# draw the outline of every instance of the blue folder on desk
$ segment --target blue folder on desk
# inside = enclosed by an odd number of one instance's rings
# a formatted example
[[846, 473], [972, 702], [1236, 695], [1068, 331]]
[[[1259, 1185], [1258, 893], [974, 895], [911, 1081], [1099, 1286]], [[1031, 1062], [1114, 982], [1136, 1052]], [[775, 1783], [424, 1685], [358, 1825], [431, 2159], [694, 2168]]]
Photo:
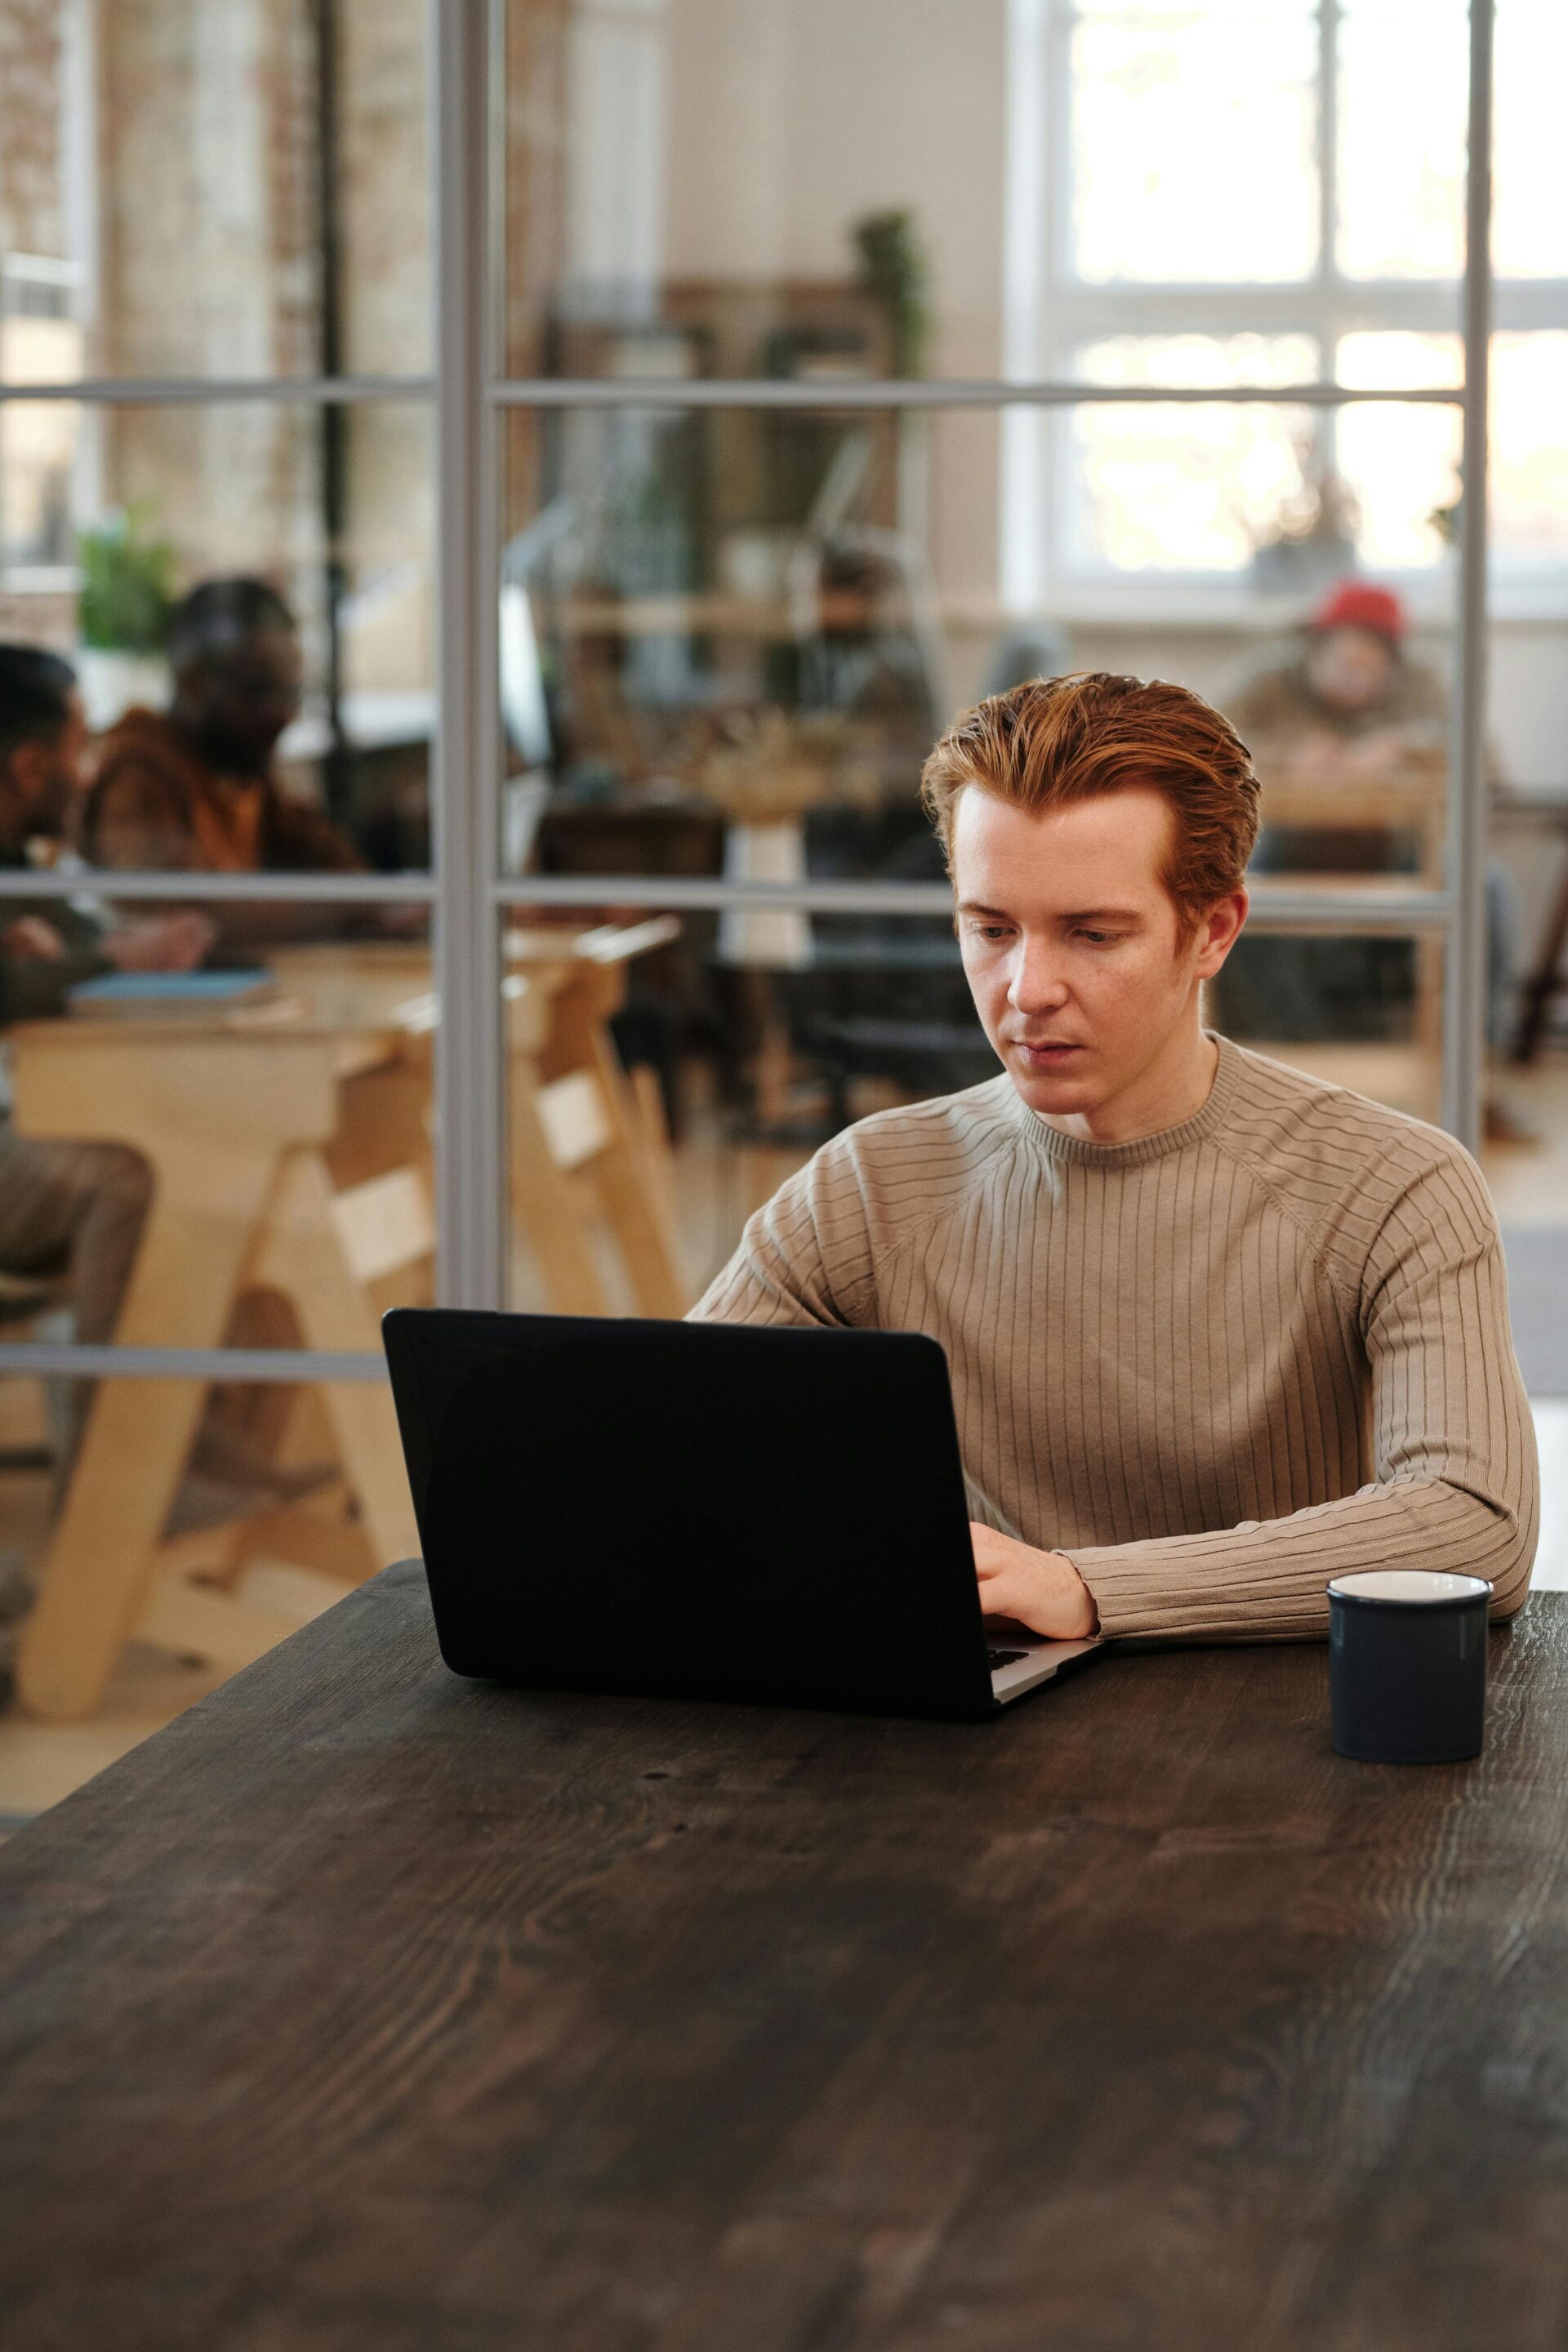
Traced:
[[88, 1012], [205, 1008], [222, 1009], [267, 994], [273, 985], [273, 974], [266, 968], [175, 972], [116, 971], [79, 984], [68, 992], [69, 1008]]

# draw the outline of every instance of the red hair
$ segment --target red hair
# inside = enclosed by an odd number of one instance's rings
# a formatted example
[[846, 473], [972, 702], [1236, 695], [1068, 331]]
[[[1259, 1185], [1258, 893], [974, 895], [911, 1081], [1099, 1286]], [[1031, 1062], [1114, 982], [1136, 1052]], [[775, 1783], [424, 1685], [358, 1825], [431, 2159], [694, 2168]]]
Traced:
[[1223, 715], [1188, 688], [1168, 682], [1093, 672], [1031, 680], [986, 699], [961, 715], [940, 737], [922, 771], [922, 799], [951, 861], [953, 818], [959, 794], [972, 784], [1033, 814], [1129, 789], [1151, 790], [1164, 797], [1173, 819], [1163, 881], [1176, 908], [1184, 936], [1189, 936], [1207, 908], [1241, 887], [1258, 828], [1258, 787], [1248, 752]]

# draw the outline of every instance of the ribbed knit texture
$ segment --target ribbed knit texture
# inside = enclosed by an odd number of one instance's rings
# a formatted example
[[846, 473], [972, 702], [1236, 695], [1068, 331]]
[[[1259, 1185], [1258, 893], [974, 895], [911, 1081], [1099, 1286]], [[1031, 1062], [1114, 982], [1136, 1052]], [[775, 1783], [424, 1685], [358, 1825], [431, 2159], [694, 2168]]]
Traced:
[[1538, 1481], [1532, 1427], [1510, 1338], [1504, 1270], [1494, 1214], [1479, 1170], [1447, 1134], [1220, 1040], [1216, 1082], [1203, 1110], [1182, 1126], [1124, 1146], [1097, 1146], [1060, 1135], [1023, 1105], [1008, 1078], [865, 1120], [832, 1140], [751, 1220], [737, 1253], [693, 1312], [698, 1318], [914, 1330], [937, 1338], [949, 1360], [972, 1517], [1032, 1545], [1066, 1551], [1092, 1590], [1106, 1634], [1241, 1639], [1321, 1634], [1331, 1576], [1394, 1562], [1491, 1578], [1500, 1616], [1523, 1601], [1537, 1536]]

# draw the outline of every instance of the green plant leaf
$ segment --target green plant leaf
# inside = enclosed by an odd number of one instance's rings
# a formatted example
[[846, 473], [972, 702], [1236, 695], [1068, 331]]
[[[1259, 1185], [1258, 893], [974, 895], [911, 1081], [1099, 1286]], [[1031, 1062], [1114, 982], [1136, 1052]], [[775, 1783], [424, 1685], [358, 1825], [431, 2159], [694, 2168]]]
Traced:
[[76, 550], [79, 578], [78, 617], [81, 642], [88, 647], [153, 655], [163, 649], [174, 598], [175, 553], [171, 542], [153, 535], [147, 509], [132, 507], [110, 514], [77, 534]]

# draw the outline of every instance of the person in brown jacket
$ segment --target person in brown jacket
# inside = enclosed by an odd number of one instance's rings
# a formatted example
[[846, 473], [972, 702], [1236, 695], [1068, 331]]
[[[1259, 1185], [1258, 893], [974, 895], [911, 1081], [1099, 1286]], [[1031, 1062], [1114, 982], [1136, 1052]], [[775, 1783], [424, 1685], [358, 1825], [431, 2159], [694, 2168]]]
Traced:
[[[361, 870], [363, 863], [350, 838], [327, 816], [284, 792], [275, 772], [276, 745], [299, 708], [301, 664], [297, 625], [286, 602], [260, 579], [236, 577], [205, 582], [187, 595], [173, 614], [168, 642], [174, 693], [167, 714], [133, 708], [104, 736], [84, 817], [82, 848], [90, 864], [107, 867], [159, 871], [306, 872]], [[323, 911], [258, 903], [222, 908], [219, 936], [226, 946], [296, 937]]]

